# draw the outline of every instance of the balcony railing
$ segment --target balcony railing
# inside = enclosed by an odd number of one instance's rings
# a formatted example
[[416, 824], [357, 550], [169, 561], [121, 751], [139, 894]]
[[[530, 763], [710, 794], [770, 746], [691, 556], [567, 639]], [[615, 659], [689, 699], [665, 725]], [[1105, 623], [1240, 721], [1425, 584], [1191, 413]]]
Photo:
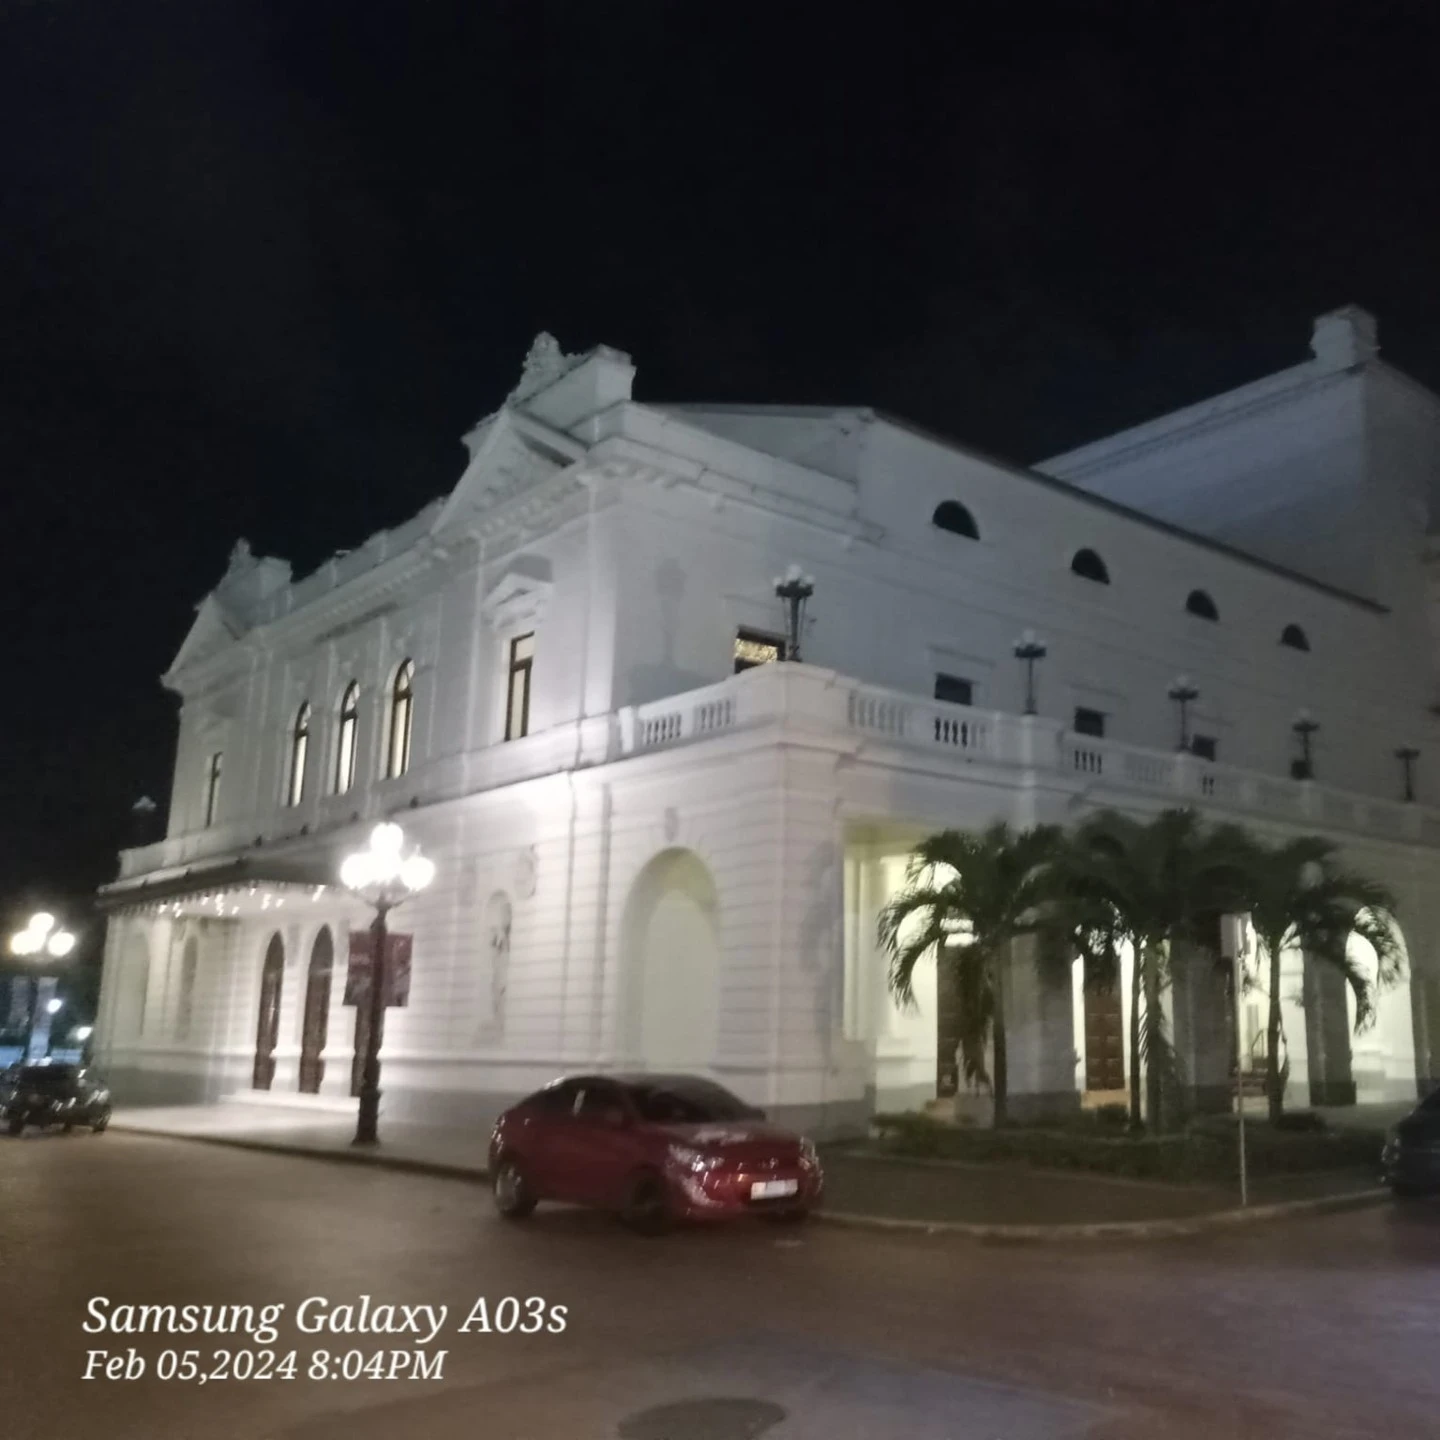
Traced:
[[299, 838], [300, 818], [315, 837], [349, 822], [356, 809], [367, 821], [410, 801], [428, 805], [550, 774], [670, 750], [742, 732], [774, 726], [929, 756], [943, 764], [986, 766], [1042, 784], [1045, 778], [1121, 802], [1129, 795], [1440, 847], [1440, 812], [1208, 761], [1192, 754], [1157, 751], [1074, 734], [1052, 720], [962, 707], [874, 687], [814, 666], [762, 665], [717, 684], [567, 725], [416, 768], [401, 791], [387, 785], [336, 800], [320, 800], [302, 816], [293, 811], [262, 815], [122, 853], [121, 877], [190, 864], [254, 845], [258, 833], [266, 843]]

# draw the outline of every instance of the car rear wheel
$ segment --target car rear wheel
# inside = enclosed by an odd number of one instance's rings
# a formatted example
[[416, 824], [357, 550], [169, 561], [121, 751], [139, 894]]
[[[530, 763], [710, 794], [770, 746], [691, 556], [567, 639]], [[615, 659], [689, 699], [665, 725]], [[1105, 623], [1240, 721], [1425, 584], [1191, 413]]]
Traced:
[[622, 1222], [636, 1233], [652, 1236], [663, 1234], [671, 1225], [672, 1217], [668, 1194], [663, 1180], [659, 1175], [648, 1173], [637, 1176], [632, 1182], [621, 1215]]
[[10, 1136], [18, 1136], [22, 1134], [25, 1127], [25, 1123], [23, 1118], [17, 1116], [9, 1119], [7, 1123], [7, 1131]]
[[497, 1210], [503, 1218], [515, 1220], [524, 1218], [534, 1211], [538, 1201], [518, 1165], [511, 1159], [503, 1159], [496, 1168], [492, 1182], [492, 1192]]
[[110, 1119], [109, 1113], [101, 1115], [91, 1123], [92, 1132], [96, 1134], [102, 1133], [108, 1126]]

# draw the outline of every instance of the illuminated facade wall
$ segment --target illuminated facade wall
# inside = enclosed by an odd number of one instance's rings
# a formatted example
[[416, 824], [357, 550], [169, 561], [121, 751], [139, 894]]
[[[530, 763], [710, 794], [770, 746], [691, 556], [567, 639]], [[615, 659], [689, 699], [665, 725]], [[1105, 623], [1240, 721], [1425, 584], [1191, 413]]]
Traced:
[[[403, 915], [417, 942], [412, 1002], [386, 1026], [386, 1103], [397, 1112], [486, 1123], [495, 1104], [567, 1068], [677, 1063], [680, 1049], [761, 1104], [838, 1126], [879, 1105], [923, 1099], [934, 1051], [924, 1023], [891, 1013], [873, 948], [873, 919], [909, 842], [935, 826], [1070, 819], [1101, 803], [1148, 811], [1188, 799], [1280, 834], [1319, 828], [1405, 897], [1400, 918], [1416, 971], [1431, 974], [1440, 927], [1429, 903], [1440, 820], [1399, 802], [1398, 746], [1438, 755], [1422, 576], [1382, 605], [1290, 576], [1025, 471], [995, 463], [866, 411], [647, 406], [630, 401], [631, 364], [610, 350], [573, 360], [539, 344], [515, 395], [466, 439], [471, 458], [452, 495], [302, 579], [240, 547], [166, 678], [184, 701], [167, 838], [121, 858], [100, 1018], [101, 1055], [133, 1097], [216, 1098], [250, 1084], [261, 959], [277, 930], [286, 949], [272, 1094], [295, 1092], [309, 957], [320, 926], [331, 928], [341, 966], [354, 910], [336, 893], [291, 898], [284, 920], [258, 896], [206, 902], [201, 883], [163, 911], [135, 890], [243, 854], [259, 875], [274, 861], [330, 873], [376, 819], [395, 814], [438, 863], [438, 882]], [[1073, 1001], [1016, 987], [1011, 1082], [1040, 1103], [1078, 1094]], [[773, 577], [794, 562], [817, 577], [801, 665], [733, 673], [736, 633], [781, 635]], [[1219, 767], [1175, 757], [1176, 717], [1165, 690], [1181, 670], [1199, 687], [1190, 730], [1216, 741]], [[320, 1098], [347, 1098], [353, 1021], [334, 983]], [[1367, 421], [1336, 453], [1364, 457], [1353, 484], [1409, 486]], [[1028, 626], [1045, 635], [1037, 717], [1024, 721], [1013, 639]], [[1314, 713], [1317, 786], [1294, 785], [1292, 718], [1302, 705]], [[1382, 1087], [1410, 1087], [1440, 1041], [1387, 1047]], [[411, 745], [393, 745], [393, 685], [411, 663]], [[943, 502], [964, 504], [978, 539], [931, 523]], [[969, 708], [933, 701], [938, 675], [970, 683]], [[1081, 547], [1103, 557], [1108, 585], [1071, 572]], [[1075, 735], [1078, 708], [1105, 715], [1103, 741]], [[1214, 597], [1218, 623], [1185, 611], [1192, 590]], [[1419, 800], [1438, 798], [1436, 766], [1421, 758]], [[1285, 624], [1304, 628], [1308, 653], [1278, 644]], [[215, 755], [224, 756], [212, 823], [205, 824]], [[1281, 406], [1271, 448], [1295, 428]], [[359, 686], [348, 733], [341, 699]]]

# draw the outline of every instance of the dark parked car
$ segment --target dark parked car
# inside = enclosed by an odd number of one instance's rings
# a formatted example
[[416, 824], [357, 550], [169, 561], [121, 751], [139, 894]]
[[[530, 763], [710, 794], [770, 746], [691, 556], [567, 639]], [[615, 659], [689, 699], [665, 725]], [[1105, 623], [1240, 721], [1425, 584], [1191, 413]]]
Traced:
[[42, 1127], [60, 1126], [67, 1131], [82, 1124], [98, 1134], [107, 1127], [111, 1117], [110, 1091], [92, 1069], [72, 1064], [39, 1060], [19, 1063], [0, 1073], [0, 1120], [11, 1135], [20, 1135], [27, 1125]]
[[1402, 1197], [1440, 1190], [1440, 1090], [1436, 1090], [1393, 1128], [1382, 1153], [1382, 1178], [1395, 1195]]
[[496, 1206], [507, 1219], [527, 1216], [540, 1200], [554, 1200], [612, 1210], [641, 1232], [657, 1232], [675, 1219], [721, 1219], [750, 1214], [788, 1220], [803, 1219], [820, 1198], [824, 1178], [813, 1145], [798, 1135], [768, 1123], [763, 1114], [713, 1082], [688, 1075], [566, 1077], [527, 1098], [498, 1119], [492, 1136], [489, 1161]]

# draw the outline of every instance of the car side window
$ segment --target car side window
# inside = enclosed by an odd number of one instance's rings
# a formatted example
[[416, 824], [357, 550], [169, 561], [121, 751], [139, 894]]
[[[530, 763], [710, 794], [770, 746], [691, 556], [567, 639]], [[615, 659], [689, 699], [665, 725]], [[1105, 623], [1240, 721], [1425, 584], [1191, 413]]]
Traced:
[[625, 1113], [623, 1100], [616, 1086], [604, 1084], [590, 1084], [583, 1087], [577, 1099], [575, 1113], [578, 1118], [598, 1122], [607, 1122], [616, 1112]]
[[546, 1088], [530, 1097], [525, 1106], [549, 1117], [556, 1117], [572, 1113], [578, 1096], [579, 1087], [572, 1082]]

